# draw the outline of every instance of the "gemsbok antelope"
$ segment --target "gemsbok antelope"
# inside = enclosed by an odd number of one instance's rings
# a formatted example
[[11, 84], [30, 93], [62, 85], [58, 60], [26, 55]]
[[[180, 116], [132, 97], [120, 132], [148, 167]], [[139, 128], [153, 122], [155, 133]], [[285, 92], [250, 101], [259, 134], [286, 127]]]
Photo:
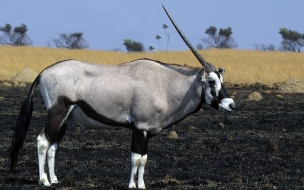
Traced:
[[[149, 139], [163, 130], [175, 124], [191, 114], [200, 110], [204, 102], [216, 109], [224, 110], [229, 112], [235, 110], [235, 104], [223, 85], [223, 75], [225, 70], [220, 67], [217, 71], [214, 66], [204, 60], [192, 46], [164, 7], [163, 8], [181, 37], [202, 65], [202, 69], [163, 63], [147, 59], [142, 59], [117, 65], [107, 65], [86, 63], [74, 60], [67, 60], [58, 62], [46, 68], [39, 74], [30, 87], [29, 93], [21, 108], [15, 128], [10, 149], [10, 169], [14, 171], [18, 158], [18, 153], [24, 141], [31, 119], [33, 107], [33, 92], [38, 83], [47, 111], [47, 121], [45, 127], [37, 138], [39, 169], [39, 183], [49, 187], [52, 183], [58, 183], [57, 178], [54, 172], [55, 155], [58, 145], [64, 134], [68, 121], [74, 120], [80, 126], [85, 128], [98, 129], [121, 127], [132, 129], [131, 158], [131, 175], [128, 188], [146, 188], [143, 178], [145, 165], [147, 161], [147, 148]], [[45, 169], [46, 160], [49, 168], [49, 182]], [[137, 187], [134, 177], [138, 174]]]

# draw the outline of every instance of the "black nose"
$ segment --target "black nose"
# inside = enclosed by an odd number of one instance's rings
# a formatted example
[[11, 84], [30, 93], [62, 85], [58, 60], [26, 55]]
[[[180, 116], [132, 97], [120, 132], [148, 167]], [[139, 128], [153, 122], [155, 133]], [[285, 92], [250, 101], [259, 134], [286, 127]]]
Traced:
[[232, 103], [228, 105], [230, 106], [229, 107], [233, 110], [235, 110], [235, 105], [236, 104]]

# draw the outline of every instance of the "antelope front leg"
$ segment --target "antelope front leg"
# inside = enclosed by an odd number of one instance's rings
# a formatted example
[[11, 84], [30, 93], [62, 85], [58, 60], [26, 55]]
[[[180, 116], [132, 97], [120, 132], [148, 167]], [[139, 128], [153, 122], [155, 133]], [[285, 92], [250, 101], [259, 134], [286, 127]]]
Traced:
[[145, 185], [143, 177], [144, 175], [144, 168], [147, 161], [147, 155], [141, 156], [140, 154], [134, 153], [132, 151], [131, 158], [131, 175], [129, 184], [129, 188], [136, 188], [135, 177], [138, 170], [138, 188], [141, 189], [145, 189]]
[[146, 164], [147, 160], [147, 149], [148, 139], [150, 139], [146, 137], [147, 133], [146, 131], [140, 130], [139, 130], [134, 126], [132, 133], [132, 139], [131, 152], [132, 150], [131, 159], [131, 173], [129, 185], [128, 187], [131, 188], [136, 188], [135, 175], [136, 177], [137, 171], [138, 173], [138, 183], [137, 188], [142, 189], [146, 189], [143, 177], [144, 175], [144, 168]]
[[143, 177], [144, 175], [144, 168], [147, 161], [147, 155], [143, 155], [145, 156], [141, 156], [139, 165], [138, 170], [138, 188], [143, 189], [145, 189], [145, 185]]
[[132, 188], [136, 188], [136, 185], [135, 180], [134, 180], [137, 173], [138, 166], [140, 165], [141, 159], [141, 155], [136, 153], [133, 153], [132, 151], [131, 156], [131, 172], [129, 186], [130, 190]]

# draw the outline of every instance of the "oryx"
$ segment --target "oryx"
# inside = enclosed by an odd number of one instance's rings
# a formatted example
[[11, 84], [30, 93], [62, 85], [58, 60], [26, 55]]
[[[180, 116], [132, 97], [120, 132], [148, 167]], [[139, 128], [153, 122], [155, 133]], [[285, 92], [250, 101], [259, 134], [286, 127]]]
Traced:
[[[48, 186], [53, 183], [58, 183], [54, 170], [55, 155], [57, 147], [65, 132], [68, 121], [73, 120], [81, 127], [97, 129], [119, 127], [125, 127], [132, 130], [131, 158], [131, 173], [129, 188], [136, 188], [135, 175], [138, 174], [137, 188], [145, 188], [143, 177], [145, 165], [147, 161], [147, 150], [148, 140], [164, 129], [173, 125], [191, 114], [200, 110], [203, 102], [217, 109], [224, 110], [229, 112], [235, 110], [235, 104], [224, 87], [223, 80], [224, 69], [216, 70], [212, 64], [206, 62], [191, 45], [164, 7], [171, 21], [183, 39], [202, 65], [202, 69], [162, 63], [154, 60], [142, 59], [117, 65], [107, 65], [86, 63], [74, 60], [69, 60], [58, 62], [44, 69], [35, 79], [21, 108], [14, 132], [10, 149], [10, 169], [13, 170], [18, 160], [18, 153], [24, 141], [30, 122], [33, 106], [33, 92], [38, 83], [47, 109], [47, 121], [45, 127], [37, 138], [39, 169], [39, 183]], [[50, 183], [44, 170], [46, 159], [49, 169]]]

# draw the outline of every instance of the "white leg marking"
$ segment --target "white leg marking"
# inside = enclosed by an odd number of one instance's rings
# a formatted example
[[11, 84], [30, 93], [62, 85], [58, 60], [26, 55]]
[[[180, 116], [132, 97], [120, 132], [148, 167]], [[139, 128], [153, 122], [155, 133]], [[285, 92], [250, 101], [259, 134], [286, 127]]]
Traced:
[[146, 164], [147, 160], [147, 155], [145, 155], [141, 157], [140, 163], [138, 169], [138, 188], [141, 189], [145, 189], [145, 185], [143, 177], [144, 175], [144, 168]]
[[50, 186], [50, 184], [47, 178], [47, 176], [44, 170], [46, 158], [46, 153], [49, 147], [49, 143], [46, 137], [44, 132], [37, 137], [37, 146], [38, 152], [39, 170], [39, 184], [42, 184], [46, 186]]
[[138, 166], [140, 165], [141, 159], [141, 155], [136, 153], [133, 153], [132, 151], [131, 156], [131, 173], [129, 185], [130, 190], [132, 188], [136, 188], [136, 184], [134, 180], [135, 176], [137, 173]]
[[49, 172], [51, 184], [54, 183], [58, 183], [58, 181], [54, 171], [55, 161], [55, 155], [57, 148], [57, 143], [55, 143], [52, 145], [51, 146], [47, 152], [47, 156]]

